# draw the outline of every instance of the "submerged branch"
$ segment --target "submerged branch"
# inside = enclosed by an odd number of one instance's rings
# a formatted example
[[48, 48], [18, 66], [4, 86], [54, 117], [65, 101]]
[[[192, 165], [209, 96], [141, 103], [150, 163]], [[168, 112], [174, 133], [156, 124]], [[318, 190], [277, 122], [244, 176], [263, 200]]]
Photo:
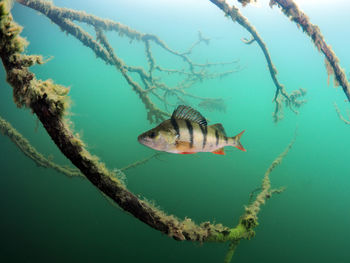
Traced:
[[30, 144], [28, 140], [21, 135], [11, 124], [0, 116], [0, 133], [8, 137], [20, 150], [23, 153], [32, 160], [40, 167], [49, 168], [56, 170], [56, 171], [65, 175], [69, 177], [83, 176], [78, 169], [59, 165], [53, 162], [50, 157], [46, 157], [40, 153]]
[[298, 100], [306, 94], [306, 89], [299, 89], [294, 91], [289, 95], [283, 85], [278, 81], [277, 76], [277, 70], [272, 61], [269, 52], [265, 43], [253, 25], [251, 25], [247, 18], [242, 15], [238, 8], [234, 6], [230, 7], [228, 3], [224, 0], [209, 0], [214, 4], [223, 11], [225, 15], [231, 17], [232, 21], [236, 22], [246, 29], [252, 36], [250, 40], [243, 39], [243, 43], [250, 44], [255, 41], [257, 42], [265, 57], [271, 77], [276, 88], [275, 95], [273, 100], [275, 104], [275, 109], [273, 113], [273, 118], [276, 123], [283, 118], [283, 104], [290, 108], [294, 113], [298, 113], [297, 108], [298, 108], [307, 102], [304, 100]]
[[330, 46], [326, 42], [318, 26], [311, 23], [308, 17], [305, 13], [300, 10], [293, 0], [270, 0], [270, 5], [272, 8], [275, 4], [280, 8], [286, 16], [296, 23], [299, 28], [301, 27], [305, 33], [309, 36], [318, 50], [318, 51], [323, 53], [325, 57], [327, 72], [330, 76], [334, 74], [335, 78], [335, 82], [336, 86], [341, 86], [348, 100], [350, 101], [350, 85], [346, 77], [344, 69], [340, 67], [338, 58]]
[[[24, 39], [20, 37], [21, 27], [14, 22], [10, 12], [9, 2], [2, 0], [0, 4], [0, 56], [7, 74], [7, 81], [13, 88], [14, 99], [18, 107], [27, 107], [37, 116], [52, 139], [60, 150], [85, 176], [94, 186], [124, 210], [151, 227], [177, 240], [185, 240], [203, 242], [231, 242], [230, 249], [225, 261], [229, 263], [240, 240], [252, 238], [255, 234], [254, 229], [258, 223], [257, 215], [262, 204], [274, 193], [280, 190], [271, 189], [269, 176], [275, 167], [279, 165], [293, 144], [294, 140], [287, 148], [272, 164], [265, 174], [262, 185], [262, 190], [253, 203], [246, 208], [245, 214], [241, 217], [237, 226], [233, 228], [207, 222], [196, 224], [189, 218], [181, 220], [172, 215], [167, 214], [147, 201], [139, 199], [135, 194], [131, 193], [121, 181], [117, 178], [115, 173], [109, 170], [97, 157], [90, 154], [82, 140], [71, 129], [67, 122], [66, 116], [69, 106], [68, 88], [57, 84], [50, 80], [43, 81], [36, 79], [35, 75], [28, 68], [41, 61], [39, 56], [30, 56], [22, 54], [26, 45]], [[100, 40], [105, 49], [109, 49], [103, 42], [101, 34]], [[111, 51], [107, 51], [111, 59]]]
[[[65, 166], [59, 165], [53, 162], [51, 156], [46, 157], [42, 154], [37, 151], [24, 136], [17, 131], [11, 124], [0, 116], [0, 134], [8, 137], [19, 149], [23, 154], [33, 160], [37, 166], [46, 168], [50, 168], [69, 177], [84, 177], [78, 169]], [[125, 171], [146, 163], [152, 159], [158, 157], [164, 153], [157, 153], [148, 157], [134, 162], [124, 167], [119, 169], [115, 169], [117, 174], [123, 174]], [[125, 175], [121, 176], [125, 178]]]
[[230, 263], [235, 252], [238, 245], [240, 241], [241, 240], [234, 240], [236, 241], [232, 241], [229, 245], [229, 249], [227, 253], [226, 254], [224, 261], [224, 263]]
[[157, 152], [159, 153], [156, 153], [148, 157], [138, 161], [136, 161], [120, 169], [119, 170], [124, 172], [129, 169], [134, 168], [138, 166], [146, 163], [152, 159], [157, 157], [163, 154], [162, 152]]
[[349, 120], [346, 119], [341, 113], [339, 108], [335, 102], [334, 105], [334, 106], [337, 114], [340, 119], [341, 120], [346, 124], [350, 125], [350, 114], [348, 113]]
[[270, 175], [273, 170], [279, 165], [280, 165], [283, 160], [286, 156], [294, 144], [296, 139], [297, 133], [295, 132], [293, 139], [283, 152], [272, 162], [270, 166], [265, 173], [262, 184], [261, 188], [261, 192], [256, 196], [255, 201], [250, 204], [250, 205], [245, 208], [246, 212], [245, 217], [252, 218], [254, 218], [254, 220], [257, 220], [257, 215], [261, 208], [261, 205], [265, 204], [266, 200], [270, 198], [274, 193], [280, 193], [285, 189], [283, 188], [275, 189], [271, 189]]
[[68, 107], [67, 100], [67, 88], [55, 84], [51, 81], [41, 81], [36, 79], [34, 74], [27, 67], [28, 56], [22, 54], [26, 43], [19, 35], [21, 28], [15, 24], [9, 11], [8, 2], [0, 1], [0, 40], [0, 55], [7, 74], [7, 81], [13, 88], [15, 101], [19, 107], [29, 107], [35, 113], [54, 142], [61, 151], [85, 176], [91, 183], [123, 209], [153, 228], [160, 231], [177, 240], [181, 240], [223, 242], [245, 236], [244, 232], [226, 227], [219, 224], [215, 225], [206, 222], [200, 225], [193, 223], [191, 219], [179, 220], [175, 216], [169, 215], [155, 207], [146, 201], [140, 199], [128, 190], [122, 182], [118, 180], [114, 173], [107, 169], [103, 163], [89, 153], [82, 140], [73, 133], [64, 118]]
[[[107, 64], [115, 66], [133, 90], [138, 95], [145, 106], [147, 113], [147, 119], [151, 122], [159, 122], [165, 119], [169, 118], [169, 114], [161, 109], [151, 101], [148, 91], [152, 89], [152, 93], [159, 98], [166, 108], [171, 105], [167, 100], [165, 93], [159, 94], [164, 86], [175, 91], [181, 89], [181, 85], [171, 88], [158, 76], [154, 76], [156, 71], [163, 74], [172, 73], [176, 73], [185, 77], [185, 81], [188, 87], [205, 79], [218, 78], [224, 77], [239, 71], [238, 67], [232, 70], [216, 73], [212, 73], [207, 70], [211, 67], [221, 65], [230, 65], [237, 62], [195, 63], [189, 57], [195, 47], [204, 41], [207, 45], [210, 41], [199, 32], [198, 39], [186, 52], [179, 52], [168, 47], [166, 43], [160, 39], [155, 35], [142, 33], [127, 26], [117, 22], [107, 19], [103, 19], [84, 12], [55, 6], [51, 2], [39, 0], [16, 0], [21, 4], [40, 12], [46, 16], [64, 31], [78, 39], [84, 45], [92, 49], [96, 56], [104, 60]], [[140, 41], [145, 47], [145, 54], [148, 64], [148, 70], [139, 67], [127, 65], [115, 52], [104, 33], [106, 31], [112, 31], [116, 32], [121, 36], [129, 37], [130, 41]], [[178, 57], [187, 67], [187, 69], [182, 69], [166, 68], [158, 65], [156, 60], [152, 52], [151, 44], [164, 50], [174, 56]], [[82, 22], [94, 28], [96, 32], [96, 41], [93, 37], [74, 22]], [[191, 96], [189, 92], [184, 92], [178, 96], [183, 100], [184, 97]], [[134, 73], [139, 76], [141, 83], [137, 82], [130, 73]]]
[[[276, 167], [282, 163], [282, 161], [286, 156], [294, 144], [297, 136], [297, 132], [295, 132], [293, 139], [283, 152], [272, 162], [270, 166], [265, 173], [262, 183], [261, 187], [254, 190], [250, 195], [251, 200], [253, 193], [260, 190], [260, 192], [252, 203], [249, 199], [249, 205], [245, 207], [245, 212], [241, 218], [239, 223], [235, 228], [244, 227], [246, 231], [251, 233], [248, 239], [254, 236], [256, 234], [253, 230], [258, 224], [258, 214], [260, 210], [262, 205], [264, 205], [268, 198], [269, 200], [273, 194], [278, 193], [278, 194], [283, 192], [285, 188], [271, 189], [270, 174]], [[225, 263], [229, 263], [233, 255], [238, 244], [239, 240], [233, 240], [231, 243], [225, 259]]]

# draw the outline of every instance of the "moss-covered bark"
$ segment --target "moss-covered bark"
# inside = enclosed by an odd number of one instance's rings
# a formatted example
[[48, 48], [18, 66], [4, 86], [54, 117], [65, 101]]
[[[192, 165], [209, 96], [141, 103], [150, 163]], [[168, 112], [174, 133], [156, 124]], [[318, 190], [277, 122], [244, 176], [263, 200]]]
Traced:
[[37, 151], [24, 136], [19, 133], [11, 124], [0, 116], [0, 133], [9, 138], [25, 155], [35, 162], [38, 166], [46, 168], [50, 168], [69, 177], [73, 177], [82, 176], [78, 169], [65, 166], [59, 165], [55, 163], [48, 157], [46, 157]]
[[[57, 7], [52, 2], [39, 0], [17, 0], [18, 3], [33, 9], [41, 13], [47, 17], [63, 31], [73, 36], [77, 39], [84, 45], [88, 47], [100, 58], [110, 65], [114, 66], [122, 75], [128, 84], [139, 97], [145, 106], [147, 113], [147, 119], [151, 122], [159, 122], [170, 117], [169, 113], [159, 108], [150, 96], [152, 95], [164, 105], [166, 110], [168, 106], [174, 107], [167, 98], [170, 94], [175, 97], [180, 101], [185, 102], [184, 97], [190, 97], [202, 101], [207, 101], [206, 106], [212, 101], [202, 97], [193, 95], [185, 89], [204, 79], [219, 78], [227, 76], [238, 71], [239, 67], [222, 72], [209, 72], [209, 68], [214, 66], [235, 64], [237, 61], [210, 63], [195, 63], [189, 56], [194, 48], [202, 42], [208, 44], [209, 40], [203, 37], [201, 33], [198, 35], [198, 39], [186, 52], [180, 52], [170, 48], [165, 42], [155, 35], [142, 33], [118, 22], [107, 19], [103, 19], [87, 13], [66, 8]], [[107, 31], [113, 31], [130, 39], [130, 41], [140, 41], [145, 47], [145, 53], [148, 64], [148, 70], [135, 66], [127, 65], [113, 49], [110, 45], [104, 33]], [[187, 69], [166, 68], [158, 65], [151, 49], [151, 43], [159, 47], [173, 56], [177, 57], [183, 61]], [[184, 78], [174, 88], [165, 83], [160, 76], [154, 73], [159, 72], [170, 74], [177, 74]], [[74, 22], [81, 22], [93, 27], [96, 32], [96, 39], [81, 27]], [[140, 82], [130, 73], [134, 73], [138, 75], [141, 81]]]
[[99, 162], [97, 157], [91, 155], [86, 149], [83, 142], [73, 133], [64, 118], [65, 112], [69, 104], [67, 95], [68, 91], [65, 87], [55, 84], [51, 81], [41, 81], [36, 79], [34, 74], [27, 68], [33, 64], [27, 61], [40, 61], [37, 56], [29, 56], [21, 54], [26, 44], [25, 42], [19, 35], [21, 28], [14, 22], [10, 13], [9, 2], [5, 1], [0, 1], [0, 55], [7, 74], [7, 80], [13, 88], [14, 92], [14, 99], [19, 107], [25, 106], [31, 109], [37, 116], [52, 139], [61, 151], [86, 177], [93, 184], [106, 195], [113, 200], [122, 208], [143, 222], [177, 240], [208, 241], [224, 241], [229, 240], [231, 229], [218, 225], [213, 225], [209, 223], [204, 223], [200, 226], [195, 224], [189, 219], [181, 221], [174, 217], [163, 212], [137, 197], [126, 189], [126, 187], [116, 178], [114, 173], [108, 170], [103, 163]]
[[81, 139], [71, 129], [65, 117], [69, 105], [68, 88], [55, 84], [52, 80], [43, 81], [36, 79], [35, 75], [29, 70], [30, 66], [36, 63], [42, 63], [40, 56], [30, 56], [22, 54], [26, 43], [20, 36], [21, 27], [14, 22], [10, 13], [10, 3], [4, 0], [0, 0], [0, 56], [7, 74], [7, 81], [12, 86], [14, 93], [14, 99], [18, 107], [27, 107], [37, 116], [52, 139], [59, 149], [88, 180], [105, 195], [115, 202], [125, 211], [146, 224], [176, 240], [185, 240], [201, 242], [230, 242], [230, 249], [225, 262], [229, 262], [240, 240], [252, 238], [255, 234], [254, 229], [258, 224], [258, 214], [260, 207], [277, 190], [271, 190], [269, 175], [287, 153], [291, 146], [278, 158], [266, 172], [262, 186], [262, 192], [253, 204], [254, 209], [247, 209], [240, 219], [236, 227], [226, 227], [220, 224], [213, 224], [206, 222], [198, 225], [188, 218], [181, 220], [172, 215], [167, 214], [146, 201], [140, 199], [128, 190], [124, 184], [116, 177], [114, 172], [108, 170], [103, 163], [89, 153]]
[[330, 46], [326, 43], [325, 39], [318, 26], [310, 22], [310, 20], [306, 14], [300, 10], [293, 0], [270, 0], [270, 6], [276, 5], [281, 8], [284, 14], [294, 22], [310, 37], [317, 49], [325, 55], [326, 63], [331, 68], [336, 80], [336, 84], [341, 86], [348, 100], [350, 101], [350, 85], [346, 77], [344, 69], [340, 67], [338, 58]]

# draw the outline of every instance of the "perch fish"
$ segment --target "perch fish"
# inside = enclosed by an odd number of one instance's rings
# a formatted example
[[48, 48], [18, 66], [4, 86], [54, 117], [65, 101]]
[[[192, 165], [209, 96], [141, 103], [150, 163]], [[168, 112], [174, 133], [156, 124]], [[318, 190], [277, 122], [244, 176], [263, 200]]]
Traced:
[[199, 152], [210, 152], [223, 155], [225, 154], [223, 146], [232, 146], [244, 151], [246, 151], [240, 142], [240, 139], [244, 131], [233, 137], [227, 137], [224, 129], [221, 123], [208, 126], [206, 120], [199, 112], [188, 106], [180, 105], [173, 113], [170, 119], [164, 121], [156, 127], [138, 136], [138, 141], [142, 144], [146, 146], [159, 151], [163, 151], [171, 153], [184, 154], [191, 154]]

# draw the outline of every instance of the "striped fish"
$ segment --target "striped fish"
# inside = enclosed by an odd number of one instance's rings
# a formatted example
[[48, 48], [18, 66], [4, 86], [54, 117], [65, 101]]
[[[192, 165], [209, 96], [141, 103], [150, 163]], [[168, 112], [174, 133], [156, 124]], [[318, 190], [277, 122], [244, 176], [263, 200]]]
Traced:
[[224, 129], [221, 123], [208, 126], [206, 120], [199, 112], [188, 106], [180, 105], [173, 113], [170, 119], [164, 121], [156, 127], [138, 136], [138, 141], [142, 144], [156, 150], [180, 154], [191, 154], [199, 152], [210, 152], [223, 155], [225, 154], [223, 146], [232, 146], [244, 151], [246, 151], [240, 142], [240, 139], [244, 131], [233, 137], [227, 137]]

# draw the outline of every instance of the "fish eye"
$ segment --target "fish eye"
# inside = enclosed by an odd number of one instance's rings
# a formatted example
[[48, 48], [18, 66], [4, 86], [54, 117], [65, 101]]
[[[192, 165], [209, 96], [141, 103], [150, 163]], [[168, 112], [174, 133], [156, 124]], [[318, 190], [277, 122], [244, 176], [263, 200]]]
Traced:
[[149, 135], [150, 138], [154, 138], [156, 135], [156, 133], [155, 132], [151, 132]]

